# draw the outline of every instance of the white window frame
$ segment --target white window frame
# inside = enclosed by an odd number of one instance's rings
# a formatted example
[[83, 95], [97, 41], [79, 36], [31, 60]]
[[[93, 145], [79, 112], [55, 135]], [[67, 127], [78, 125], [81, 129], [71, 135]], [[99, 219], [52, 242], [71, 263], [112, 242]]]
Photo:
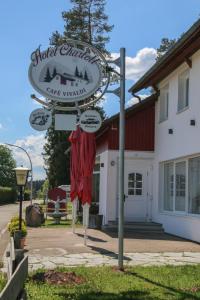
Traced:
[[[186, 181], [188, 177], [187, 175], [188, 171], [187, 166], [187, 160], [178, 160], [174, 161], [174, 192], [173, 207], [173, 211], [177, 213], [184, 214], [189, 210], [186, 210], [187, 208], [186, 202], [188, 202], [186, 197], [188, 193], [188, 181]], [[179, 163], [185, 163], [185, 211], [180, 211], [175, 209], [176, 203], [176, 165]]]
[[[143, 174], [139, 172], [132, 172], [128, 174], [128, 195], [132, 197], [133, 196], [139, 197], [143, 196]], [[130, 180], [129, 178], [129, 174], [130, 175], [133, 174], [134, 174], [134, 180]], [[137, 178], [136, 180], [137, 174], [141, 175], [141, 180], [137, 180]], [[137, 183], [140, 182], [141, 184], [141, 188], [137, 188]], [[131, 187], [129, 187], [129, 182], [133, 183], [133, 186]], [[135, 194], [129, 194], [129, 190], [133, 190], [133, 193]], [[141, 194], [137, 194], [136, 191], [139, 190], [141, 191]]]
[[[183, 72], [179, 74], [178, 79], [178, 98], [177, 109], [177, 113], [179, 113], [183, 111], [189, 107], [190, 89], [190, 72], [189, 68], [183, 71]], [[188, 81], [188, 86], [187, 84]]]
[[160, 89], [160, 112], [159, 121], [160, 123], [163, 122], [168, 119], [169, 103], [169, 84], [166, 84], [165, 86]]
[[[200, 214], [193, 214], [189, 213], [189, 200], [188, 181], [189, 163], [189, 159], [193, 158], [194, 157], [199, 157], [200, 155], [200, 154], [191, 157], [183, 158], [169, 161], [163, 162], [160, 165], [160, 177], [161, 181], [159, 185], [160, 187], [160, 191], [159, 193], [161, 201], [161, 205], [159, 206], [161, 209], [160, 213], [175, 215], [188, 215], [198, 217], [200, 217]], [[186, 172], [185, 173], [186, 177], [185, 190], [185, 211], [181, 211], [175, 210], [176, 192], [176, 164], [181, 162], [185, 162], [185, 168]], [[173, 209], [172, 211], [168, 210], [164, 210], [164, 165], [169, 163], [173, 163], [173, 181], [174, 179], [173, 186], [174, 190], [173, 191]]]

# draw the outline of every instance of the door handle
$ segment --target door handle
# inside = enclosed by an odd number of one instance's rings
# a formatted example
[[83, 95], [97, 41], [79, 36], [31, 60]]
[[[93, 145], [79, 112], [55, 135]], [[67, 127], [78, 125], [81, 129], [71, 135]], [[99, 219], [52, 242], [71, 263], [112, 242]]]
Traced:
[[124, 195], [124, 203], [126, 199], [127, 197], [128, 199], [128, 195]]

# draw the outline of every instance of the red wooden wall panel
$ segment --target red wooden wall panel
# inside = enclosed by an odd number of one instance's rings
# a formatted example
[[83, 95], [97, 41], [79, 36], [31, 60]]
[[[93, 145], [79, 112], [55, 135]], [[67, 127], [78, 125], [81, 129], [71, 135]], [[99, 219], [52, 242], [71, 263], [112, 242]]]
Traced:
[[[126, 113], [125, 130], [125, 150], [140, 151], [154, 151], [154, 137], [155, 115], [155, 104], [153, 103], [150, 105], [146, 106], [135, 112], [134, 110]], [[119, 150], [119, 117], [114, 119], [107, 125], [107, 129], [97, 140], [97, 152], [100, 153], [107, 149], [112, 150]]]

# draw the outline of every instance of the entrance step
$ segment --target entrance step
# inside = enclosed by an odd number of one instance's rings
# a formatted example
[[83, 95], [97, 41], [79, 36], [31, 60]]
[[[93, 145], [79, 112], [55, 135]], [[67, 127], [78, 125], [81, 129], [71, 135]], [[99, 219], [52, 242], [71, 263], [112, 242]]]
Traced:
[[[164, 231], [162, 224], [151, 222], [125, 222], [124, 225], [124, 231], [126, 232], [145, 233], [163, 233]], [[109, 221], [108, 224], [103, 226], [102, 229], [104, 231], [116, 232], [118, 229], [118, 225], [117, 221]]]

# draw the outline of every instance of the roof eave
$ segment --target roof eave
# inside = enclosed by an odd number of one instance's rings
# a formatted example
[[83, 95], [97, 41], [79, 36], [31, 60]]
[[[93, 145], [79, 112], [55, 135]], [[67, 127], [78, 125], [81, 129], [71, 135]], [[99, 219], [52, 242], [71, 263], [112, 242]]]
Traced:
[[[184, 62], [184, 58], [186, 59], [200, 49], [200, 20], [198, 20], [176, 43], [166, 54], [147, 71], [129, 90], [132, 94], [136, 93], [142, 89], [155, 85], [159, 82], [164, 78], [169, 75], [169, 73], [179, 66], [180, 64]], [[176, 64], [173, 60], [180, 55], [179, 59], [177, 59]]]

